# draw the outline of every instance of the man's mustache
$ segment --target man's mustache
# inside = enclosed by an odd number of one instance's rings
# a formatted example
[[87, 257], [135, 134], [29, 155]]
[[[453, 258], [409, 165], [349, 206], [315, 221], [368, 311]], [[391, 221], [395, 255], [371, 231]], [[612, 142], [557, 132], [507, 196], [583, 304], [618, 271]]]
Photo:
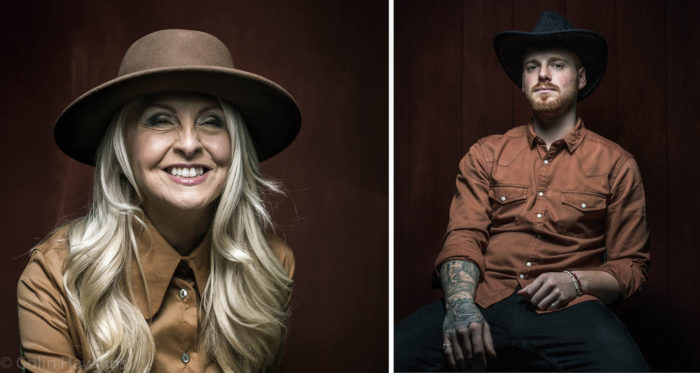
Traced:
[[551, 89], [557, 91], [559, 91], [559, 87], [553, 84], [545, 82], [546, 83], [541, 83], [536, 85], [531, 88], [531, 92], [533, 93], [537, 90], [542, 89]]

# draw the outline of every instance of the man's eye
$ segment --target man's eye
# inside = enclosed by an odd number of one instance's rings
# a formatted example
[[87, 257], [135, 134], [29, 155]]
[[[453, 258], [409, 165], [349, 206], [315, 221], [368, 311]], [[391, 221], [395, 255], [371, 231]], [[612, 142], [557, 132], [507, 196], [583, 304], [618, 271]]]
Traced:
[[554, 63], [551, 65], [555, 68], [559, 69], [563, 68], [563, 64], [561, 63]]
[[530, 72], [534, 70], [535, 70], [536, 66], [534, 65], [527, 65], [526, 68], [526, 70]]

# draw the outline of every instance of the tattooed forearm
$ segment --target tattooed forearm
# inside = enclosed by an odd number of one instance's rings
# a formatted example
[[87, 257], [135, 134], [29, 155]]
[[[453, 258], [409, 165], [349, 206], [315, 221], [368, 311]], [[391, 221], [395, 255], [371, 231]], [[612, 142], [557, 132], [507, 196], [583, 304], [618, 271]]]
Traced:
[[480, 273], [478, 268], [473, 262], [462, 260], [450, 260], [442, 265], [440, 272], [440, 278], [446, 303], [449, 306], [457, 301], [466, 299], [473, 300], [476, 287], [479, 280]]

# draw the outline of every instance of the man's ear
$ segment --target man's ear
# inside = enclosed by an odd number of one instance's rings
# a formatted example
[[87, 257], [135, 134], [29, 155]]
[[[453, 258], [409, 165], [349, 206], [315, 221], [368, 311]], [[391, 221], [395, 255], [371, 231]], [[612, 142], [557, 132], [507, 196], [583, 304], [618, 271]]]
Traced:
[[578, 69], [578, 80], [577, 78], [578, 84], [578, 88], [579, 90], [583, 88], [587, 85], [585, 70], [585, 66], [584, 68], [583, 66]]

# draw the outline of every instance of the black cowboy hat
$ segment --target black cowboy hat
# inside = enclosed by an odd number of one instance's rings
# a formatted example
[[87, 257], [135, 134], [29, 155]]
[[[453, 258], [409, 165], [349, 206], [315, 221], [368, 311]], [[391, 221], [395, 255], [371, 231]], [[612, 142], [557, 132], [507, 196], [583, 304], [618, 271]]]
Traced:
[[512, 31], [499, 32], [494, 39], [494, 45], [496, 53], [505, 71], [518, 87], [522, 87], [522, 56], [529, 48], [546, 48], [559, 47], [571, 51], [577, 55], [585, 68], [587, 85], [579, 91], [578, 96], [579, 102], [593, 91], [604, 75], [607, 59], [607, 45], [603, 37], [594, 31], [582, 29], [575, 29], [569, 21], [555, 12], [543, 12], [537, 24], [532, 32]]

